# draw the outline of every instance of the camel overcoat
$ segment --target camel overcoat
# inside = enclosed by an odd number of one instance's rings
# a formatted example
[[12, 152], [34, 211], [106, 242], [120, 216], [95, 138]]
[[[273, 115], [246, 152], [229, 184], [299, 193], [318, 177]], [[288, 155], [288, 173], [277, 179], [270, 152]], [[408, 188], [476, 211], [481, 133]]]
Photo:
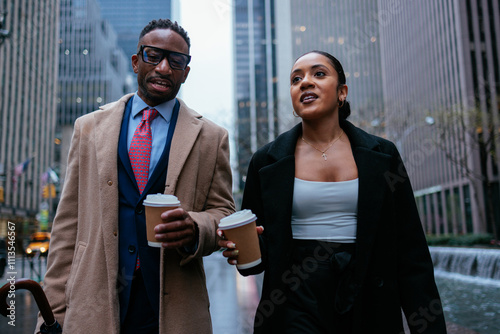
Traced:
[[[125, 284], [119, 271], [118, 244], [118, 211], [119, 207], [118, 180], [118, 143], [121, 124], [126, 104], [133, 94], [129, 94], [122, 98], [76, 120], [68, 160], [68, 167], [60, 202], [53, 225], [47, 271], [44, 282], [44, 289], [56, 318], [62, 326], [64, 333], [120, 333], [118, 290]], [[177, 195], [184, 210], [189, 212], [199, 229], [198, 249], [191, 255], [178, 250], [162, 250], [160, 270], [160, 333], [211, 333], [212, 329], [202, 257], [218, 249], [216, 231], [219, 219], [232, 213], [235, 208], [232, 196], [232, 179], [229, 158], [229, 147], [227, 131], [198, 114], [179, 99], [180, 109], [171, 147], [165, 189], [165, 193]], [[42, 322], [39, 315], [37, 331]]]

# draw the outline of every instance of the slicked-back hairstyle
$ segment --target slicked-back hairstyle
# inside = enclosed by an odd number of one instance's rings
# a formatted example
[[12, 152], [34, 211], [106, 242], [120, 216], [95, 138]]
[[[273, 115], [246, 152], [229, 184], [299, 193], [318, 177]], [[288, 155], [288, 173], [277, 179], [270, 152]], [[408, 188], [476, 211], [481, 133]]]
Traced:
[[169, 29], [179, 34], [186, 42], [188, 46], [188, 51], [190, 48], [190, 39], [187, 33], [177, 22], [173, 22], [169, 19], [159, 19], [157, 20], [153, 20], [146, 25], [140, 33], [139, 40], [148, 33], [154, 30], [159, 29]]
[[[311, 53], [315, 53], [323, 56], [327, 58], [332, 65], [336, 71], [338, 75], [338, 82], [339, 86], [346, 84], [346, 78], [345, 73], [341, 64], [339, 60], [329, 53], [324, 51], [317, 50], [313, 50], [308, 52], [297, 58], [297, 60], [302, 57], [306, 55]], [[339, 117], [343, 119], [347, 119], [351, 113], [349, 102], [346, 99], [343, 104], [339, 109]]]

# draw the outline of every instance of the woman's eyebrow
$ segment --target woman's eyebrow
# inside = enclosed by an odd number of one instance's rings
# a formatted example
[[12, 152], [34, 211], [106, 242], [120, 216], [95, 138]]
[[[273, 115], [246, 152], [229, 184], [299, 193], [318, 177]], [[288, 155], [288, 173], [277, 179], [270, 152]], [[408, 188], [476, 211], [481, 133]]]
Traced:
[[[311, 65], [311, 69], [315, 69], [320, 67], [322, 68], [326, 68], [328, 67], [322, 64], [316, 64], [312, 66]], [[294, 70], [290, 73], [293, 74], [299, 72], [300, 72], [304, 71], [300, 68], [298, 68]]]

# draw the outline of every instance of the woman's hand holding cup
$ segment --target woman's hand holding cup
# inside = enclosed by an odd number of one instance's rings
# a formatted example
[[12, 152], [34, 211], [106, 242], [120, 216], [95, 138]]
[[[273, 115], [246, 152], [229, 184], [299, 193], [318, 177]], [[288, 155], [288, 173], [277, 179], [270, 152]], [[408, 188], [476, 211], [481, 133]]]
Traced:
[[[223, 256], [227, 258], [227, 262], [232, 265], [237, 265], [238, 261], [239, 250], [236, 249], [236, 245], [233, 241], [229, 240], [226, 240], [226, 238], [223, 230], [219, 229], [218, 228], [217, 232], [219, 239], [218, 243], [219, 247], [227, 249], [222, 252]], [[256, 226], [256, 230], [258, 235], [262, 235], [264, 231], [264, 227], [262, 226]]]

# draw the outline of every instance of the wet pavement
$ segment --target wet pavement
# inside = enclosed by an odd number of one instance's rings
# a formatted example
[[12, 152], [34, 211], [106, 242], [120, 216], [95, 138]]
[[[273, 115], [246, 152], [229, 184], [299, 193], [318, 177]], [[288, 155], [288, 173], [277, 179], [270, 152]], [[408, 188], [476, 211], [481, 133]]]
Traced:
[[[0, 315], [0, 333], [5, 334], [24, 334], [33, 333], [37, 319], [38, 308], [34, 299], [30, 292], [26, 290], [19, 290], [14, 293], [15, 298], [11, 299], [7, 297], [7, 302], [15, 300], [15, 314], [12, 319], [6, 318]], [[6, 266], [5, 275], [0, 278], [0, 286], [8, 284], [10, 277], [21, 278], [28, 278], [40, 282], [45, 272], [46, 262], [45, 258], [38, 258], [30, 259], [17, 256], [15, 263], [15, 270], [10, 271]]]
[[[236, 269], [226, 263], [220, 252], [217, 252], [205, 258], [205, 267], [207, 278], [207, 287], [210, 298], [213, 330], [214, 334], [247, 334], [252, 333], [253, 319], [259, 298], [262, 276], [243, 277], [237, 273]], [[442, 296], [448, 327], [448, 334], [491, 334], [500, 332], [500, 324], [493, 321], [500, 318], [500, 282], [490, 284], [473, 279], [469, 281], [446, 275], [437, 275], [438, 287]], [[25, 334], [32, 333], [35, 325], [38, 309], [33, 297], [25, 290], [16, 291], [16, 315], [15, 328], [7, 323], [11, 320], [0, 316], [0, 334]], [[38, 274], [43, 273], [45, 269], [45, 262], [24, 262], [24, 274], [22, 270], [22, 258], [17, 260], [19, 274], [38, 281]], [[7, 283], [7, 279], [5, 274], [0, 280], [0, 285]]]

